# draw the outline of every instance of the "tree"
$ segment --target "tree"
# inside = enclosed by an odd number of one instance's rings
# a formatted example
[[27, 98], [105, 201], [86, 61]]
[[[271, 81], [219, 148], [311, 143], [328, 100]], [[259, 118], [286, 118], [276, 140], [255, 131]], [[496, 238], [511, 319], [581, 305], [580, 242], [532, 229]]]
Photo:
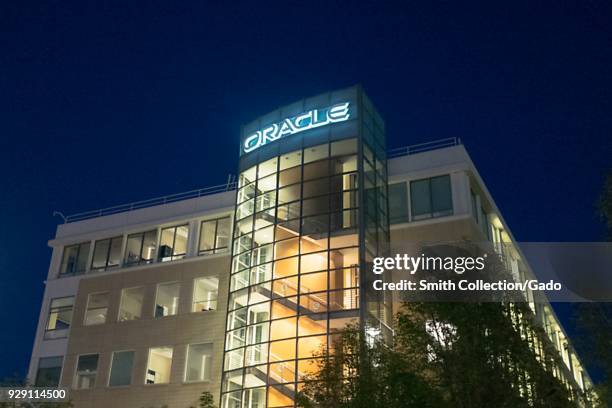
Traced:
[[199, 399], [199, 408], [216, 408], [216, 404], [215, 406], [214, 401], [213, 395], [210, 392], [206, 391], [203, 391]]
[[297, 402], [303, 407], [463, 407], [467, 408], [487, 406], [504, 407], [571, 407], [570, 392], [552, 373], [553, 368], [561, 364], [558, 353], [544, 338], [545, 334], [537, 325], [529, 308], [524, 304], [478, 303], [410, 303], [405, 305], [396, 318], [394, 341], [390, 346], [379, 340], [372, 343], [365, 342], [358, 327], [352, 325], [333, 346], [333, 353], [318, 352], [316, 356], [320, 358], [319, 372], [307, 377]]

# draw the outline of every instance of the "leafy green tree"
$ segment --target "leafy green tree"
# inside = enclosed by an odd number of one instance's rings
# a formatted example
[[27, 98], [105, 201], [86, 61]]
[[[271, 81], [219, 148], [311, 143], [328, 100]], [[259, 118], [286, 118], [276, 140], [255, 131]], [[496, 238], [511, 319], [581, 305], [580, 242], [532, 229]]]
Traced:
[[466, 407], [573, 407], [569, 392], [552, 373], [553, 368], [561, 364], [556, 350], [544, 339], [545, 333], [537, 326], [529, 309], [525, 304], [475, 303], [408, 303], [396, 317], [394, 342], [391, 346], [378, 341], [366, 344], [357, 327], [351, 326], [335, 344], [331, 355], [321, 351], [316, 356], [320, 358], [319, 372], [307, 378], [298, 399], [300, 405], [306, 407]]

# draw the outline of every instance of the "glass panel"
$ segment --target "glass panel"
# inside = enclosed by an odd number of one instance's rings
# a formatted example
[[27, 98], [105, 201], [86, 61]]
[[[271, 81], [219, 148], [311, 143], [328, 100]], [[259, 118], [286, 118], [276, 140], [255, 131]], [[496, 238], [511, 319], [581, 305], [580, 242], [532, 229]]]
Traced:
[[[74, 297], [66, 297], [64, 298], [53, 299], [51, 302], [48, 320], [46, 328], [46, 332], [58, 330], [66, 330], [70, 328], [73, 312]], [[50, 333], [45, 333], [45, 338], [50, 338]]]
[[212, 359], [212, 344], [206, 343], [208, 344], [193, 344], [188, 346], [185, 380], [189, 382], [194, 381], [206, 381], [210, 379], [210, 374]]
[[77, 258], [79, 250], [79, 245], [72, 246], [66, 246], [64, 249], [62, 261], [60, 269], [60, 274], [68, 274], [75, 273], [76, 267]]
[[255, 180], [256, 176], [256, 166], [254, 166], [241, 173], [239, 179], [239, 187], [244, 187], [242, 186], [246, 185]]
[[259, 164], [258, 169], [258, 178], [261, 178], [268, 175], [276, 172], [277, 170], [278, 159], [276, 157], [265, 162]]
[[399, 223], [408, 221], [408, 203], [407, 182], [400, 182], [389, 185], [389, 223]]
[[410, 186], [412, 218], [416, 220], [429, 217], [431, 216], [431, 207], [430, 192], [429, 179], [412, 181]]
[[158, 347], [149, 349], [149, 353], [145, 380], [145, 384], [153, 384], [168, 383], [170, 379], [170, 374], [172, 362], [173, 348], [169, 347]]
[[326, 177], [330, 175], [330, 160], [322, 160], [320, 161], [314, 162], [304, 166], [303, 175], [304, 180], [314, 179]]
[[59, 356], [60, 357], [50, 357], [40, 358], [39, 361], [34, 385], [38, 387], [57, 387], [59, 384], [63, 361], [63, 357]]
[[301, 167], [293, 167], [295, 168], [288, 169], [280, 172], [279, 179], [279, 188], [282, 187], [300, 182], [301, 180], [301, 171], [302, 171]]
[[123, 321], [140, 319], [142, 314], [142, 308], [145, 290], [143, 286], [135, 288], [123, 289], [121, 295], [120, 307], [118, 320]]
[[279, 205], [291, 202], [300, 199], [300, 193], [301, 185], [292, 185], [294, 186], [285, 187], [279, 190], [278, 197], [278, 203]]
[[79, 389], [89, 389], [94, 387], [96, 377], [97, 373], [98, 361], [98, 354], [93, 354], [89, 355], [85, 355], [79, 356], [75, 377], [74, 388]]
[[104, 269], [107, 265], [107, 259], [110, 246], [110, 239], [106, 239], [104, 240], [96, 241], [95, 243], [93, 259], [92, 260], [92, 269]]
[[125, 386], [131, 384], [132, 371], [134, 359], [134, 351], [122, 351], [120, 352], [114, 352], [112, 356], [111, 371], [109, 381], [109, 386]]
[[329, 153], [329, 144], [324, 144], [318, 146], [306, 148], [304, 150], [304, 164], [319, 160], [328, 157]]
[[344, 155], [353, 154], [357, 153], [357, 141], [355, 138], [346, 140], [335, 142], [331, 144], [331, 156], [339, 156]]
[[116, 237], [111, 239], [111, 243], [109, 255], [107, 263], [107, 267], [111, 267], [118, 266], [120, 263], [121, 251], [122, 247], [122, 243], [123, 237]]
[[296, 336], [296, 328], [297, 320], [294, 316], [293, 318], [289, 318], [272, 321], [270, 327], [270, 340], [274, 340], [287, 338]]
[[217, 222], [216, 220], [210, 220], [208, 221], [204, 221], [201, 223], [200, 236], [200, 244], [199, 249], [200, 253], [206, 252], [213, 251], [215, 247], [215, 237]]
[[127, 265], [140, 263], [141, 259], [141, 252], [144, 234], [142, 233], [128, 235], [126, 245], [125, 260], [125, 264]]
[[108, 301], [109, 293], [99, 293], [95, 294], [89, 294], [88, 299], [87, 307], [85, 315], [84, 325], [90, 325], [101, 324], [105, 323], [108, 311]]
[[280, 170], [287, 169], [301, 164], [301, 159], [302, 155], [301, 151], [296, 151], [281, 156], [280, 159]]
[[452, 204], [452, 196], [450, 176], [446, 175], [445, 176], [437, 177], [431, 179], [432, 208], [433, 216], [447, 215], [452, 212], [453, 207]]
[[173, 254], [173, 259], [177, 259], [174, 257], [180, 257], [186, 254], [187, 250], [188, 233], [189, 229], [187, 225], [183, 226], [180, 226], [176, 228], [175, 244]]
[[144, 240], [142, 249], [141, 258], [144, 263], [148, 263], [153, 262], [157, 245], [157, 230], [153, 230], [145, 232], [144, 236]]
[[205, 277], [201, 278], [194, 279], [193, 312], [216, 310], [217, 306], [218, 286], [219, 281], [217, 277]]
[[172, 254], [172, 250], [174, 243], [175, 228], [175, 227], [162, 229], [161, 234], [159, 254], [159, 260], [164, 261], [171, 260]]
[[160, 317], [176, 315], [178, 310], [179, 299], [180, 283], [175, 282], [173, 283], [168, 283], [158, 284], [157, 287], [155, 310], [154, 317]]
[[218, 220], [217, 223], [216, 247], [216, 251], [229, 248], [230, 230], [230, 221], [231, 221], [230, 217], [226, 217]]

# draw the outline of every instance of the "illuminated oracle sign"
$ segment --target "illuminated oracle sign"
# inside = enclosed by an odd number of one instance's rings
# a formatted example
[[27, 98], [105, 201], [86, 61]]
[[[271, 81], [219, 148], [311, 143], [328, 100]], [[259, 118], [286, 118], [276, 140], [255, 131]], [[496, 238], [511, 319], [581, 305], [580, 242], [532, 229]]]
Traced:
[[311, 129], [321, 127], [333, 123], [346, 121], [350, 118], [349, 107], [349, 102], [343, 102], [326, 108], [309, 110], [294, 117], [287, 118], [278, 123], [275, 123], [250, 135], [244, 140], [243, 147], [244, 153], [249, 153], [264, 145], [284, 137]]

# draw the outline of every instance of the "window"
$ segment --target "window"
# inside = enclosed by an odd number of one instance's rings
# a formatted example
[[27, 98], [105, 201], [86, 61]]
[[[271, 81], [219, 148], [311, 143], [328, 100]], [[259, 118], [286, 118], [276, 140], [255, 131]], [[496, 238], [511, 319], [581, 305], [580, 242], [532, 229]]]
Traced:
[[65, 337], [70, 326], [73, 314], [74, 297], [66, 297], [53, 299], [51, 301], [48, 320], [44, 337], [46, 339], [51, 339]]
[[200, 232], [199, 253], [200, 255], [221, 252], [227, 250], [229, 245], [230, 229], [230, 216], [218, 219], [202, 221]]
[[38, 387], [57, 387], [59, 384], [63, 360], [63, 356], [51, 357], [40, 358], [39, 361], [34, 385]]
[[149, 349], [147, 368], [145, 379], [145, 384], [156, 384], [169, 383], [171, 366], [172, 362], [173, 348], [169, 347], [158, 347]]
[[113, 352], [112, 357], [111, 368], [109, 380], [109, 386], [125, 386], [131, 384], [132, 371], [134, 359], [134, 351], [121, 351], [119, 352]]
[[91, 268], [94, 270], [99, 270], [119, 266], [120, 262], [121, 250], [123, 237], [121, 236], [97, 241], [96, 240], [95, 245]]
[[154, 313], [155, 317], [161, 317], [175, 315], [177, 314], [179, 298], [180, 284], [176, 282], [172, 283], [157, 284], [155, 309]]
[[453, 210], [452, 203], [450, 176], [445, 175], [426, 179], [412, 181], [410, 186], [412, 217], [413, 220], [418, 220], [443, 216], [451, 215]]
[[75, 373], [74, 386], [75, 389], [90, 389], [94, 387], [97, 372], [99, 355], [97, 354], [90, 354], [88, 355], [83, 355], [79, 356], [77, 364], [77, 368]]
[[186, 254], [189, 229], [187, 225], [182, 225], [162, 229], [161, 234], [160, 245], [158, 259], [162, 262], [170, 261], [184, 258]]
[[389, 184], [389, 223], [400, 223], [408, 221], [408, 200], [407, 183], [405, 182]]
[[193, 303], [192, 311], [195, 312], [216, 310], [218, 293], [218, 277], [204, 277], [202, 278], [198, 278], [194, 280]]
[[157, 244], [157, 230], [152, 230], [150, 231], [142, 232], [128, 235], [127, 239], [124, 263], [127, 266], [152, 263], [154, 261]]
[[210, 379], [212, 352], [212, 344], [209, 343], [205, 344], [192, 344], [188, 346], [187, 361], [186, 366], [185, 381], [189, 382], [202, 381], [206, 381]]
[[109, 293], [105, 292], [106, 293], [101, 293], [91, 294], [88, 296], [88, 300], [84, 323], [85, 326], [92, 325], [101, 324], [105, 323], [108, 311]]
[[83, 274], [86, 270], [90, 247], [90, 242], [85, 242], [68, 246], [64, 248], [60, 270], [60, 276], [72, 274]]
[[481, 222], [482, 220], [481, 227], [483, 232], [488, 240], [490, 239], [490, 231], [487, 212], [481, 206], [480, 210], [481, 216]]
[[477, 197], [475, 193], [471, 190], [470, 189], [471, 205], [471, 209], [472, 215], [475, 221], [478, 222], [478, 216], [477, 201]]
[[136, 320], [141, 318], [144, 295], [144, 287], [123, 289], [121, 293], [120, 309], [118, 319], [120, 321]]

